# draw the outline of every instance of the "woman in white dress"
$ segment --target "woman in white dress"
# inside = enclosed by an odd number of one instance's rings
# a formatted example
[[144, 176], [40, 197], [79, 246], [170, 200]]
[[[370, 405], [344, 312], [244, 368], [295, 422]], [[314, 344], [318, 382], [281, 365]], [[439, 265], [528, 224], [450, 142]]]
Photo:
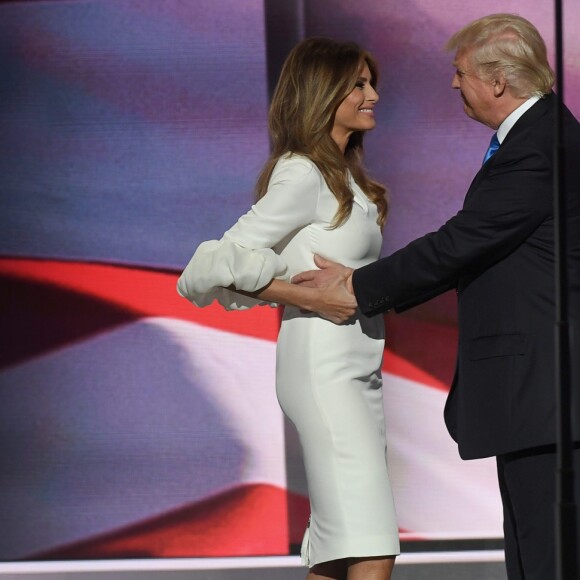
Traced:
[[[302, 545], [302, 559], [309, 568], [308, 579], [390, 580], [395, 556], [399, 553], [398, 530], [387, 468], [381, 373], [384, 339], [383, 317], [368, 318], [358, 312], [352, 296], [338, 285], [322, 290], [291, 285], [291, 276], [314, 267], [314, 253], [356, 268], [378, 259], [387, 207], [384, 187], [368, 177], [361, 163], [363, 133], [375, 127], [373, 109], [379, 97], [376, 92], [377, 70], [373, 57], [353, 43], [343, 43], [315, 37], [298, 44], [286, 59], [272, 102], [269, 119], [273, 151], [257, 182], [257, 202], [221, 239], [201, 243], [178, 281], [178, 292], [200, 307], [217, 300], [227, 309], [241, 309], [264, 303], [285, 304], [277, 348], [276, 391], [282, 410], [296, 426], [303, 450], [312, 515]], [[340, 315], [329, 316], [322, 307], [321, 292], [339, 307]]]

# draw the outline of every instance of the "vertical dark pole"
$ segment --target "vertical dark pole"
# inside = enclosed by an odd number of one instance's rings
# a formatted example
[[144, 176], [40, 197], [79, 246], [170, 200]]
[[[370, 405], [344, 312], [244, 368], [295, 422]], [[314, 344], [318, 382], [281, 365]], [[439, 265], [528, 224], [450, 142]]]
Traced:
[[283, 64], [289, 52], [304, 36], [305, 23], [304, 18], [304, 0], [264, 0], [265, 24], [268, 81], [269, 93], [271, 98]]
[[562, 0], [555, 0], [556, 80], [554, 201], [555, 221], [556, 290], [556, 376], [558, 423], [558, 459], [557, 482], [556, 527], [556, 548], [557, 576], [558, 580], [569, 580], [579, 577], [576, 568], [575, 540], [576, 534], [575, 519], [573, 449], [571, 427], [571, 374], [568, 294], [566, 201], [565, 150], [562, 119], [564, 90], [563, 52], [563, 17]]

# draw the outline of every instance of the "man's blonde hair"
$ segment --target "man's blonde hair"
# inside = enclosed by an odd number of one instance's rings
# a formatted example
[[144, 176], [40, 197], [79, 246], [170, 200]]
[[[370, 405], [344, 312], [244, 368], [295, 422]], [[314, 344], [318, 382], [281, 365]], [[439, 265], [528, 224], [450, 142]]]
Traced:
[[515, 14], [494, 14], [473, 21], [453, 35], [446, 44], [446, 50], [471, 50], [471, 60], [477, 74], [482, 78], [491, 80], [503, 76], [515, 97], [527, 98], [534, 95], [541, 96], [551, 93], [554, 82], [554, 74], [548, 62], [546, 46], [539, 32], [529, 21]]

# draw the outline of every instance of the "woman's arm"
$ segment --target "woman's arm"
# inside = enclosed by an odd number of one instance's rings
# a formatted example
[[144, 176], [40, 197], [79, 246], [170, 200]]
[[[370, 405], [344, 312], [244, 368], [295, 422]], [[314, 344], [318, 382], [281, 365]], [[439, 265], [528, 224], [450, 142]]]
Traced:
[[353, 295], [347, 291], [342, 279], [337, 279], [324, 288], [313, 288], [291, 284], [275, 279], [257, 292], [246, 292], [230, 287], [231, 290], [250, 297], [269, 302], [275, 302], [279, 304], [295, 306], [304, 310], [315, 312], [324, 318], [336, 324], [340, 324], [353, 316], [358, 306]]
[[337, 284], [326, 289], [300, 288], [282, 281], [287, 275], [287, 266], [283, 258], [271, 249], [288, 235], [311, 223], [316, 217], [320, 189], [324, 183], [321, 175], [311, 162], [299, 157], [281, 160], [273, 173], [267, 194], [262, 198], [226, 232], [221, 240], [211, 240], [200, 244], [178, 281], [178, 293], [200, 307], [207, 305], [216, 300], [226, 308], [250, 307], [261, 302], [272, 302], [295, 306], [304, 310], [313, 311], [334, 322], [343, 322], [355, 312], [356, 304], [352, 296]]

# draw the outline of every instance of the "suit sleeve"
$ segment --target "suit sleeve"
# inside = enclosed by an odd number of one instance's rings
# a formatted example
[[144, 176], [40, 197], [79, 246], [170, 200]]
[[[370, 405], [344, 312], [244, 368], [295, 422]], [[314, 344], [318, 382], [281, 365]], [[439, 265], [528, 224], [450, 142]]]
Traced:
[[542, 222], [552, 216], [552, 172], [550, 159], [539, 151], [531, 150], [525, 155], [504, 154], [499, 161], [482, 170], [487, 172], [469, 193], [462, 209], [439, 229], [416, 240], [389, 256], [354, 271], [353, 284], [358, 304], [363, 312], [370, 316], [392, 309], [399, 312], [422, 303], [456, 286], [461, 277], [467, 275], [475, 276], [499, 261], [522, 245]]

